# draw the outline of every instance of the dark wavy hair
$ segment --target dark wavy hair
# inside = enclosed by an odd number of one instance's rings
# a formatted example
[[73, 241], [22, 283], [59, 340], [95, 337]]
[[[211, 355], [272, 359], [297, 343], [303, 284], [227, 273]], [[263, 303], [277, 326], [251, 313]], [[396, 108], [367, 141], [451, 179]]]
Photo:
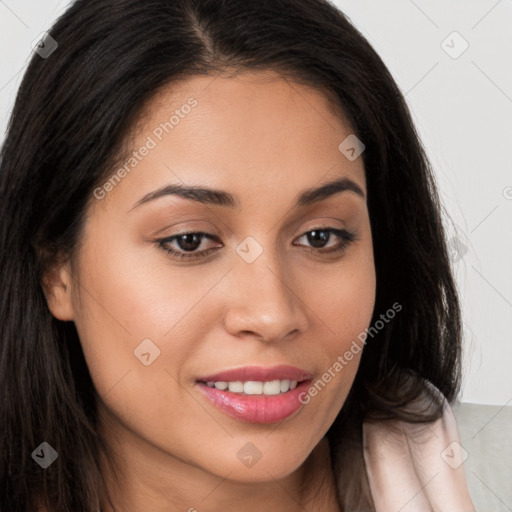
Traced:
[[[350, 394], [327, 435], [341, 506], [352, 512], [373, 510], [362, 450], [362, 422], [394, 418], [419, 423], [433, 421], [442, 415], [442, 402], [427, 384], [432, 383], [449, 402], [455, 401], [460, 388], [461, 316], [459, 299], [451, 270], [442, 216], [444, 212], [430, 165], [403, 96], [381, 58], [342, 12], [324, 0], [76, 0], [49, 30], [59, 47], [46, 59], [34, 53], [19, 89], [0, 157], [0, 272], [2, 287], [0, 303], [0, 510], [25, 512], [43, 505], [53, 512], [97, 512], [105, 489], [100, 470], [100, 454], [109, 450], [97, 432], [96, 402], [98, 398], [89, 374], [74, 323], [58, 321], [50, 314], [41, 283], [43, 272], [60, 259], [72, 256], [77, 251], [86, 210], [94, 188], [107, 177], [149, 99], [162, 87], [177, 80], [199, 74], [273, 70], [296, 83], [315, 87], [343, 112], [353, 131], [366, 147], [362, 155], [365, 171], [377, 277], [376, 303], [371, 325], [396, 301], [404, 309], [367, 341]], [[44, 439], [58, 451], [58, 460], [44, 471], [32, 460], [31, 453]], [[426, 407], [412, 407], [421, 396]]]

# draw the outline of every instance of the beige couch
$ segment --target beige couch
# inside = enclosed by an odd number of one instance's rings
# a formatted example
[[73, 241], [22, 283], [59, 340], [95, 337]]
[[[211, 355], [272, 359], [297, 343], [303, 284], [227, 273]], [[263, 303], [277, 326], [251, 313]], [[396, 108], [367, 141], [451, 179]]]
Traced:
[[462, 446], [468, 452], [468, 456], [464, 463], [467, 482], [470, 493], [477, 512], [512, 512], [512, 406], [494, 406], [464, 403], [456, 403], [452, 407], [457, 423]]

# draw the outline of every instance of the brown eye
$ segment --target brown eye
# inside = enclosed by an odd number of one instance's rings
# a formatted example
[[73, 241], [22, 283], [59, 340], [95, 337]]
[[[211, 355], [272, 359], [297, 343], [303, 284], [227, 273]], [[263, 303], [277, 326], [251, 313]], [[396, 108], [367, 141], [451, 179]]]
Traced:
[[[348, 245], [357, 239], [357, 237], [355, 233], [340, 229], [319, 227], [304, 233], [300, 238], [306, 237], [308, 244], [310, 244], [312, 248], [324, 253], [341, 251], [346, 249]], [[334, 247], [321, 251], [321, 249], [325, 248], [326, 244], [330, 242], [333, 234], [340, 240]]]
[[205, 239], [213, 240], [217, 238], [207, 233], [199, 232], [188, 232], [165, 238], [158, 241], [159, 246], [174, 258], [181, 259], [198, 258], [210, 252], [212, 248], [197, 251], [197, 250]]

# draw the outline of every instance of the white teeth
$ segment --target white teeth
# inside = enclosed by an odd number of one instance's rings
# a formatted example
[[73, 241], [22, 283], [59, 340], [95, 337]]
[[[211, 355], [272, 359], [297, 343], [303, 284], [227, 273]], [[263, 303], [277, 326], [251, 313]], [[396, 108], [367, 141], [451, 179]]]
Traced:
[[263, 394], [268, 395], [276, 395], [280, 394], [281, 390], [281, 383], [279, 380], [275, 380], [270, 382], [265, 382], [262, 387], [263, 387]]
[[230, 382], [228, 385], [228, 387], [230, 392], [243, 393], [244, 389], [244, 385], [243, 382], [239, 381], [234, 381], [236, 382]]
[[262, 382], [250, 381], [246, 381], [243, 388], [245, 394], [253, 395], [262, 394], [263, 390], [263, 384]]
[[286, 379], [281, 381], [280, 382], [280, 391], [283, 392], [287, 392], [290, 388], [290, 380]]
[[239, 381], [229, 382], [222, 381], [212, 382], [211, 381], [206, 383], [209, 387], [224, 391], [225, 390], [235, 393], [243, 393], [249, 395], [269, 395], [269, 396], [282, 394], [294, 389], [297, 387], [297, 381], [292, 381], [287, 379], [262, 382], [258, 381], [249, 381], [243, 382]]

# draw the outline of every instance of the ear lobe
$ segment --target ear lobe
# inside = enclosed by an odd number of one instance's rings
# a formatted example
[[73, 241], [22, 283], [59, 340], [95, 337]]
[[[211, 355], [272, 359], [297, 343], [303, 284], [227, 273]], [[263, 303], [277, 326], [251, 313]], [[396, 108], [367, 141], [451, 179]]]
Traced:
[[72, 282], [69, 261], [59, 266], [47, 270], [43, 275], [41, 284], [44, 292], [49, 309], [53, 316], [59, 320], [66, 321], [70, 321], [74, 319], [74, 314], [72, 304]]

